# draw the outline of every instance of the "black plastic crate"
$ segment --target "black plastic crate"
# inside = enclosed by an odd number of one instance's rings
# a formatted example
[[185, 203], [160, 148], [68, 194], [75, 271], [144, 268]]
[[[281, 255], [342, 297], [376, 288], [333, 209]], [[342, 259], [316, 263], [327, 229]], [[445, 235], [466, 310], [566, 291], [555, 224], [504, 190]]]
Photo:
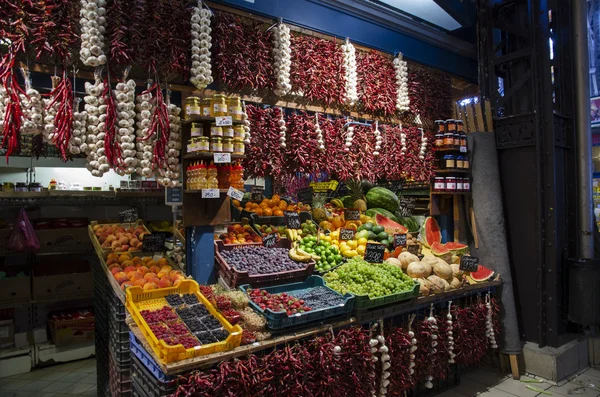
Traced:
[[114, 362], [119, 368], [124, 369], [131, 369], [131, 351], [117, 351], [112, 348], [109, 349], [109, 354]]
[[149, 397], [163, 397], [174, 393], [177, 388], [176, 381], [174, 380], [163, 382], [160, 381], [134, 356], [132, 360], [132, 378], [135, 385], [139, 385], [144, 393]]

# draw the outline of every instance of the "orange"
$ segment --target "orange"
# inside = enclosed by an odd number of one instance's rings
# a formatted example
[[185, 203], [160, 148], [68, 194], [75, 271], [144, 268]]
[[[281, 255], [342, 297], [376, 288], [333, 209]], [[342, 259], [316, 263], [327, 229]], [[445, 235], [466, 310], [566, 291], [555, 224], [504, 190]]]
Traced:
[[263, 211], [263, 215], [266, 216], [272, 216], [273, 214], [273, 212], [271, 208], [265, 208]]
[[259, 207], [265, 209], [263, 208], [268, 208], [269, 206], [264, 200], [259, 206]]
[[280, 209], [276, 209], [273, 211], [273, 215], [276, 216], [284, 216], [284, 214], [282, 210]]
[[342, 227], [344, 224], [344, 220], [339, 216], [333, 216], [331, 222], [332, 226], [336, 229]]
[[264, 205], [265, 203], [267, 207], [271, 207], [272, 205], [272, 200], [270, 199], [264, 199], [263, 201]]
[[257, 208], [255, 211], [255, 213], [259, 216], [263, 216], [263, 208]]
[[281, 200], [279, 195], [273, 195], [272, 200], [274, 204], [278, 205]]
[[282, 199], [279, 204], [279, 209], [284, 210], [286, 210], [288, 206], [286, 201], [285, 203], [284, 199], [283, 201]]
[[237, 207], [239, 207], [241, 204], [239, 200], [233, 199], [235, 200], [232, 200], [233, 205]]

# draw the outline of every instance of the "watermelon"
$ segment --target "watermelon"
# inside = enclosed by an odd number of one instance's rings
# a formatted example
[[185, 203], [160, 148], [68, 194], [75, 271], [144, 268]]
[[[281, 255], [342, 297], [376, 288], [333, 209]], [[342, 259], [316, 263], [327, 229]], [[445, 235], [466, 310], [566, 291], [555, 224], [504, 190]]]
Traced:
[[434, 217], [427, 217], [424, 222], [419, 233], [419, 241], [427, 247], [431, 247], [431, 245], [435, 242], [441, 243], [441, 232], [438, 224]]
[[468, 254], [469, 250], [469, 248], [467, 245], [455, 242], [446, 242], [445, 247], [455, 255], [463, 255]]
[[414, 217], [399, 217], [397, 222], [401, 224], [409, 230], [409, 232], [418, 232], [419, 230], [419, 224], [415, 219]]
[[394, 211], [398, 210], [399, 206], [399, 200], [396, 194], [386, 188], [376, 187], [369, 190], [366, 195], [367, 205], [369, 209], [374, 208], [382, 208], [393, 213]]
[[390, 219], [380, 214], [376, 214], [375, 219], [376, 223], [380, 226], [383, 226], [388, 234], [405, 234], [409, 231], [405, 227]]
[[392, 213], [382, 208], [371, 208], [366, 211], [365, 214], [366, 215], [374, 219], [377, 214], [380, 214], [389, 219], [390, 219], [395, 222], [399, 222], [396, 216]]
[[475, 282], [478, 283], [484, 282], [490, 280], [495, 274], [496, 273], [492, 270], [487, 268], [482, 265], [478, 264], [478, 269], [476, 272], [472, 272], [467, 276], [470, 278]]
[[430, 248], [433, 255], [437, 257], [442, 259], [447, 262], [450, 263], [452, 258], [452, 254], [443, 243], [442, 245], [441, 243], [436, 241], [431, 244]]
[[353, 208], [353, 204], [354, 200], [352, 200], [352, 196], [347, 195], [349, 196], [344, 196], [340, 198], [344, 206], [344, 208]]

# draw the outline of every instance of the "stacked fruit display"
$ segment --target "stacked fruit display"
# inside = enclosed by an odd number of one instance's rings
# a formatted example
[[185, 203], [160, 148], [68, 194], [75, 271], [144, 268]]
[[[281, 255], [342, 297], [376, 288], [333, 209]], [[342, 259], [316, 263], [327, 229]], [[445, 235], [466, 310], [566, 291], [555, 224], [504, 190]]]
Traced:
[[301, 239], [297, 250], [301, 253], [305, 253], [309, 255], [316, 261], [315, 270], [322, 272], [328, 271], [342, 263], [343, 258], [338, 247], [326, 239], [323, 238], [318, 240], [316, 236], [309, 235]]
[[262, 224], [264, 225], [255, 224], [255, 228], [263, 235], [261, 236], [265, 236], [273, 233], [277, 233], [278, 237], [282, 238], [287, 236], [287, 227], [283, 226], [278, 226]]
[[113, 253], [108, 255], [106, 263], [111, 273], [123, 290], [130, 286], [140, 286], [145, 290], [149, 290], [174, 286], [178, 286], [185, 277], [182, 271], [173, 269], [169, 264], [166, 258], [161, 258], [155, 261], [150, 257], [145, 257], [133, 256], [129, 253]]
[[298, 299], [285, 293], [277, 294], [269, 294], [266, 290], [254, 289], [247, 292], [250, 299], [255, 303], [263, 310], [269, 309], [274, 312], [285, 312], [288, 316], [293, 314], [307, 312], [312, 310], [312, 308], [305, 305], [305, 301], [301, 299]]
[[235, 200], [233, 201], [233, 205], [240, 210], [244, 210], [248, 212], [254, 213], [259, 216], [283, 216], [285, 211], [293, 211], [297, 212], [306, 211], [310, 211], [310, 206], [300, 203], [289, 203], [285, 200], [281, 199], [279, 195], [273, 195], [272, 198], [265, 198], [259, 203], [255, 203], [251, 201], [247, 201], [243, 208], [239, 201]]
[[142, 241], [145, 234], [149, 232], [141, 225], [135, 226], [131, 226], [116, 224], [98, 224], [91, 227], [102, 248], [107, 248], [111, 249], [115, 252], [134, 252], [142, 250]]
[[306, 264], [290, 258], [290, 251], [286, 248], [267, 248], [263, 246], [242, 246], [229, 250], [221, 251], [220, 255], [230, 267], [234, 268], [238, 271], [244, 271], [251, 275], [262, 274], [268, 274], [298, 270], [306, 268]]
[[243, 244], [262, 241], [261, 237], [257, 235], [250, 225], [233, 224], [227, 227], [227, 232], [217, 236], [215, 234], [215, 239], [220, 239], [226, 244]]

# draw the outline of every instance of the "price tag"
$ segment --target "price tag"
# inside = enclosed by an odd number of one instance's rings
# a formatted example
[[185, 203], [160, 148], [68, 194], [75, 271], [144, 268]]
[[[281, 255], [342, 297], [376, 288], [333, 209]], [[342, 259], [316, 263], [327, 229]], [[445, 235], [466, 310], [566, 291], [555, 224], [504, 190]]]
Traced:
[[414, 255], [418, 255], [419, 247], [419, 245], [418, 244], [414, 244], [412, 245], [408, 245], [407, 247], [407, 251], [410, 253]]
[[345, 220], [360, 220], [360, 210], [356, 209], [346, 209], [345, 208], [344, 213]]
[[182, 201], [182, 188], [180, 187], [167, 187], [165, 190], [165, 204], [171, 206], [176, 206], [181, 205]]
[[406, 245], [406, 234], [394, 234], [393, 240], [394, 246], [394, 248], [399, 247], [405, 247]]
[[364, 256], [364, 260], [371, 263], [382, 263], [384, 259], [385, 247], [383, 244], [377, 243], [367, 243]]
[[218, 116], [215, 118], [215, 122], [216, 126], [232, 126], [232, 116]]
[[201, 194], [201, 196], [202, 198], [211, 199], [217, 198], [218, 199], [220, 195], [219, 189], [202, 189]]
[[153, 233], [148, 235], [144, 235], [142, 242], [142, 252], [163, 252], [165, 249], [165, 234], [160, 234]]
[[228, 197], [229, 196], [233, 199], [240, 201], [242, 201], [244, 194], [244, 193], [232, 187], [230, 187], [227, 193]]
[[471, 256], [465, 255], [461, 257], [459, 269], [463, 271], [472, 272], [476, 272], [478, 269], [479, 259], [480, 258]]
[[461, 146], [460, 148], [460, 152], [462, 153], [466, 153], [467, 151], [467, 147], [465, 146]]
[[343, 241], [351, 240], [354, 238], [355, 232], [353, 229], [341, 228], [343, 229], [340, 229], [339, 239]]
[[215, 164], [222, 163], [230, 163], [231, 161], [231, 154], [229, 153], [214, 153], [214, 162]]
[[138, 215], [137, 208], [133, 208], [122, 211], [120, 211], [118, 215], [119, 219], [121, 223], [131, 223], [137, 221], [138, 217]]
[[284, 211], [285, 222], [287, 227], [291, 229], [299, 229], [301, 228], [301, 224], [300, 220], [299, 215], [297, 212], [291, 211]]
[[272, 247], [276, 245], [278, 241], [278, 234], [276, 233], [272, 233], [267, 235], [262, 238], [263, 244], [264, 246], [268, 248]]
[[412, 211], [415, 207], [415, 200], [417, 200], [413, 197], [406, 197], [402, 196], [400, 200], [399, 209], [400, 215], [403, 217], [408, 217], [412, 216]]
[[297, 201], [305, 204], [312, 205], [313, 197], [313, 187], [309, 187], [299, 190], [297, 194]]
[[261, 203], [264, 198], [264, 190], [263, 188], [258, 186], [254, 186], [253, 188], [252, 186], [251, 197], [251, 201], [257, 203]]

